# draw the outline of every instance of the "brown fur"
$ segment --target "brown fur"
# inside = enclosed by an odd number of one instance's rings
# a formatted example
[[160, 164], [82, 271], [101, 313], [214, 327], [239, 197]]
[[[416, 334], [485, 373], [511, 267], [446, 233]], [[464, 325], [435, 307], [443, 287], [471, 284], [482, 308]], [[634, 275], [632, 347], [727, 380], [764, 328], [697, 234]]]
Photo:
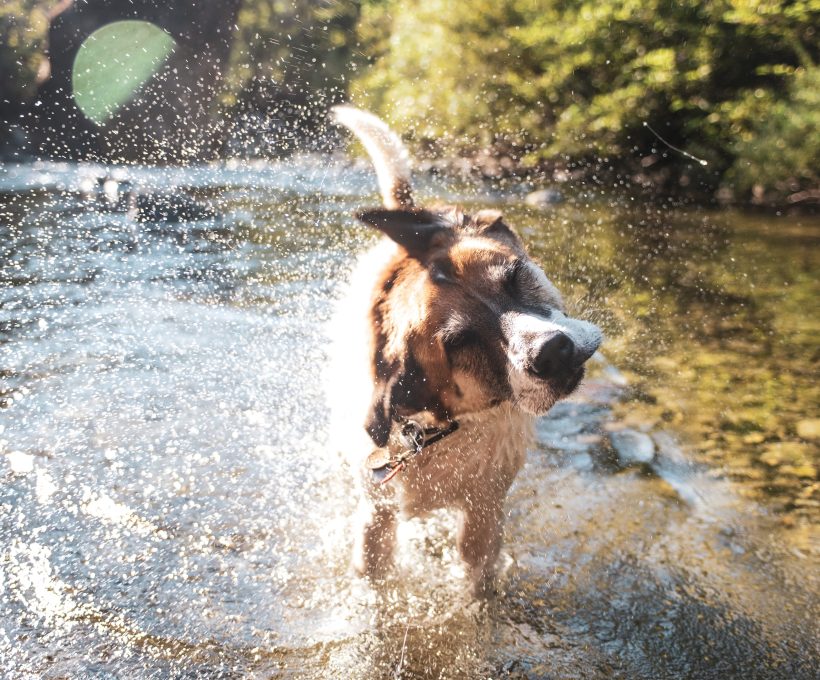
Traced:
[[[372, 367], [375, 390], [366, 428], [377, 446], [385, 446], [391, 423], [398, 416], [408, 416], [425, 410], [439, 422], [457, 417], [460, 413], [480, 410], [496, 404], [509, 395], [509, 384], [499, 371], [504, 365], [504, 358], [483, 355], [500, 354], [500, 335], [493, 303], [505, 294], [498, 282], [487, 277], [491, 269], [514, 265], [526, 256], [521, 240], [496, 211], [484, 211], [471, 218], [456, 208], [446, 208], [435, 212], [423, 211], [427, 221], [438, 229], [434, 234], [419, 235], [406, 242], [384, 269], [374, 289], [371, 312], [372, 334]], [[478, 335], [476, 347], [447, 348], [448, 324], [456, 315], [472, 321], [472, 332]], [[392, 214], [394, 223], [403, 223], [404, 211], [372, 211], [361, 215], [363, 220], [380, 227]], [[478, 384], [488, 384], [491, 389], [485, 392], [475, 389]], [[466, 388], [464, 378], [474, 378]], [[414, 216], [422, 211], [407, 211]]]

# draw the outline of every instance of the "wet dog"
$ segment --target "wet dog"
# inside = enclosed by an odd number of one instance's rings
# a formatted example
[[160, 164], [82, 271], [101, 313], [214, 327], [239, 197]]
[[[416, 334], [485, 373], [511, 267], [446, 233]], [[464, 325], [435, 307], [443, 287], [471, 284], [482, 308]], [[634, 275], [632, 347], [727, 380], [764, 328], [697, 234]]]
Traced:
[[584, 365], [603, 340], [596, 325], [566, 316], [559, 292], [527, 254], [520, 238], [499, 212], [483, 210], [469, 216], [457, 208], [424, 208], [414, 205], [406, 150], [396, 135], [374, 115], [344, 105], [333, 110], [336, 122], [350, 129], [363, 144], [375, 166], [384, 206], [357, 212], [357, 217], [387, 237], [360, 260], [337, 316], [336, 369], [330, 377], [334, 415], [334, 440], [344, 448], [362, 484], [353, 566], [362, 574], [380, 576], [391, 563], [398, 516], [416, 516], [444, 506], [459, 510], [458, 548], [476, 594], [491, 593], [502, 537], [505, 496], [523, 461], [532, 436], [534, 418], [574, 391], [584, 375]]

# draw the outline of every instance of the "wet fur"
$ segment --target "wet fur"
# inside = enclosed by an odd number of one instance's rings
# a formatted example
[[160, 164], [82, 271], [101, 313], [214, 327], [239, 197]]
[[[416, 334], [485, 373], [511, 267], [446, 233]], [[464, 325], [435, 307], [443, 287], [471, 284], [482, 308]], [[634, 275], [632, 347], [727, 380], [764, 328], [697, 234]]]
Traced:
[[[502, 541], [504, 499], [531, 442], [534, 416], [545, 411], [576, 386], [583, 369], [571, 375], [535, 380], [524, 370], [546, 329], [556, 328], [572, 334], [589, 355], [601, 340], [596, 328], [563, 316], [560, 295], [528, 257], [518, 236], [496, 211], [482, 211], [470, 217], [455, 208], [425, 210], [413, 206], [403, 148], [391, 132], [369, 114], [345, 107], [337, 119], [362, 138], [375, 163], [386, 207], [359, 212], [358, 217], [388, 237], [361, 259], [337, 318], [345, 332], [337, 349], [337, 371], [331, 375], [331, 390], [343, 392], [333, 399], [335, 418], [334, 440], [343, 442], [361, 488], [353, 565], [361, 574], [380, 576], [391, 563], [398, 515], [415, 516], [443, 507], [456, 508], [461, 516], [457, 545], [475, 592], [484, 595], [493, 589], [494, 569]], [[373, 448], [387, 445], [392, 423], [403, 415], [439, 424], [456, 418], [460, 430], [428, 448], [387, 486], [376, 487], [363, 463]]]

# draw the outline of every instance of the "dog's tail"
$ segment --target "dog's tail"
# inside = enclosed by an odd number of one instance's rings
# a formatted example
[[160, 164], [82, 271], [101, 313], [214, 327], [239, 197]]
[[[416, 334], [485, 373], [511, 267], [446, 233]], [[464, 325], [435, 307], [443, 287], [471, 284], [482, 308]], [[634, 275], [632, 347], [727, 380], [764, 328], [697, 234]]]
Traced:
[[383, 201], [385, 207], [391, 209], [413, 208], [413, 203], [410, 176], [409, 157], [408, 152], [397, 135], [381, 120], [372, 114], [347, 105], [340, 105], [332, 108], [332, 115], [335, 122], [350, 129], [362, 143], [374, 164]]

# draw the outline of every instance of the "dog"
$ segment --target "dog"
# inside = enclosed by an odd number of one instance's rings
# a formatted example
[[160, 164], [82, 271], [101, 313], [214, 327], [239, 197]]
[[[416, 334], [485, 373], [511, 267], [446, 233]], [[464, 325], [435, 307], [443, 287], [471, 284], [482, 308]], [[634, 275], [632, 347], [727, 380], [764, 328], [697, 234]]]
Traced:
[[384, 234], [380, 243], [360, 259], [336, 316], [336, 370], [329, 375], [335, 424], [330, 435], [344, 450], [361, 488], [352, 567], [360, 574], [379, 579], [392, 563], [397, 521], [442, 508], [456, 509], [460, 516], [457, 543], [474, 594], [482, 597], [494, 593], [495, 567], [502, 541], [505, 498], [532, 441], [534, 419], [574, 391], [583, 378], [585, 364], [602, 342], [602, 333], [594, 324], [567, 316], [558, 290], [526, 252], [521, 239], [496, 210], [481, 210], [470, 216], [457, 207], [423, 208], [414, 204], [407, 153], [398, 136], [373, 114], [345, 105], [331, 110], [336, 123], [349, 129], [363, 144], [375, 167], [384, 206], [360, 211], [355, 217]]

